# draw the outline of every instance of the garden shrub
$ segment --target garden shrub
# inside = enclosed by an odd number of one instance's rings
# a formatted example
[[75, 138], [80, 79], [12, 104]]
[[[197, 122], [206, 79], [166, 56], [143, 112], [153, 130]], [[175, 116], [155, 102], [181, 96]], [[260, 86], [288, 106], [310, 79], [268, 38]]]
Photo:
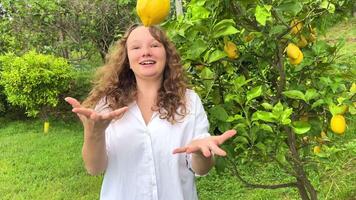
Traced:
[[68, 90], [69, 84], [72, 77], [73, 71], [72, 67], [69, 64], [66, 59], [57, 57], [50, 55], [45, 55], [37, 53], [35, 51], [31, 51], [21, 56], [17, 56], [11, 53], [0, 57], [0, 61], [2, 65], [0, 84], [4, 89], [4, 94], [6, 95], [7, 99], [10, 104], [24, 108], [27, 116], [34, 117], [41, 113], [43, 117], [47, 117], [47, 111], [49, 108], [57, 106], [59, 100], [58, 97], [62, 92]]

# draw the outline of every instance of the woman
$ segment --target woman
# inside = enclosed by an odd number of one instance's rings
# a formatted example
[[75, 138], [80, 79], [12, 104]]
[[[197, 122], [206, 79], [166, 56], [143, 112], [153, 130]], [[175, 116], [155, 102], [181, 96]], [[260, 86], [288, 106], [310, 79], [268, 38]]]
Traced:
[[101, 193], [101, 199], [143, 200], [147, 199], [166, 200], [192, 200], [197, 199], [197, 195], [194, 180], [194, 175], [204, 175], [213, 167], [213, 154], [223, 156], [227, 154], [218, 146], [235, 134], [235, 130], [230, 130], [219, 136], [210, 136], [208, 132], [208, 120], [198, 95], [191, 90], [187, 89], [182, 68], [179, 57], [174, 46], [168, 39], [162, 30], [156, 27], [147, 27], [135, 25], [130, 27], [124, 36], [116, 45], [116, 50], [111, 53], [106, 64], [98, 71], [98, 80], [86, 101], [82, 105], [75, 99], [67, 97], [66, 101], [73, 106], [73, 112], [78, 115], [84, 125], [84, 140], [82, 154], [86, 169], [90, 174], [95, 175], [105, 172]]

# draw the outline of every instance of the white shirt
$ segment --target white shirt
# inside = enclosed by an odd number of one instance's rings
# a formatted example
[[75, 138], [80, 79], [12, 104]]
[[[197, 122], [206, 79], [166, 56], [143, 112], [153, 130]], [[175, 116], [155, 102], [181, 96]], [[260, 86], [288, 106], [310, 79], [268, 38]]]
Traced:
[[108, 158], [108, 163], [103, 182], [100, 196], [100, 200], [198, 200], [195, 183], [195, 175], [189, 168], [191, 160], [184, 154], [173, 154], [173, 149], [187, 145], [193, 139], [209, 136], [208, 129], [209, 125], [205, 111], [198, 95], [190, 89], [186, 91], [188, 115], [182, 120], [173, 125], [165, 119], [160, 119], [158, 112], [154, 112], [150, 122], [146, 125], [136, 101], [130, 105], [128, 110], [121, 119], [111, 123], [106, 130], [106, 146]]

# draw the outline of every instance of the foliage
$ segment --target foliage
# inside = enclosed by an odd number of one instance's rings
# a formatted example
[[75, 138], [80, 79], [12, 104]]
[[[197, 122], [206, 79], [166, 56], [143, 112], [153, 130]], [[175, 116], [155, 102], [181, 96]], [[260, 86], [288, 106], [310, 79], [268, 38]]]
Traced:
[[2, 65], [0, 84], [4, 89], [4, 93], [11, 104], [20, 106], [25, 108], [28, 116], [35, 117], [41, 110], [44, 116], [47, 107], [55, 107], [58, 102], [58, 95], [69, 87], [69, 81], [71, 78], [72, 68], [65, 59], [47, 55], [39, 54], [33, 51], [31, 51], [19, 57], [12, 54], [8, 54], [0, 57], [0, 61]]
[[[337, 10], [341, 10], [349, 5], [351, 1], [271, 1], [218, 1], [194, 0], [189, 3], [184, 17], [180, 17], [165, 24], [170, 36], [178, 47], [182, 55], [185, 68], [189, 71], [193, 87], [202, 96], [211, 124], [211, 132], [218, 134], [232, 128], [236, 129], [238, 133], [233, 142], [225, 146], [232, 156], [229, 163], [252, 165], [267, 162], [275, 162], [281, 165], [285, 171], [295, 177], [297, 184], [303, 185], [304, 189], [298, 188], [303, 199], [316, 199], [316, 192], [308, 179], [301, 163], [310, 162], [309, 156], [314, 145], [320, 142], [324, 145], [333, 146], [332, 141], [325, 138], [321, 139], [320, 132], [329, 130], [329, 122], [332, 115], [341, 114], [343, 106], [347, 106], [350, 112], [345, 115], [355, 114], [355, 107], [353, 103], [355, 94], [350, 88], [355, 76], [350, 65], [341, 65], [334, 62], [343, 42], [332, 45], [318, 39], [317, 30], [323, 30], [326, 25], [321, 22], [325, 16], [330, 16]], [[297, 44], [302, 36], [308, 40], [302, 51], [304, 58], [301, 64], [293, 65], [288, 60], [284, 52], [289, 43]], [[240, 55], [237, 59], [229, 58], [223, 49], [227, 40], [237, 44]], [[226, 160], [221, 160], [217, 166], [220, 170], [231, 166], [239, 177], [238, 169], [232, 165], [227, 165]], [[270, 188], [286, 186], [280, 185], [248, 185], [252, 187]], [[300, 30], [290, 32], [297, 26]], [[304, 181], [299, 177], [305, 177]], [[302, 139], [307, 136], [306, 140]]]
[[118, 38], [125, 27], [133, 21], [132, 5], [134, 1], [119, 1], [115, 0], [105, 1], [96, 1], [64, 0], [57, 1], [45, 0], [34, 0], [22, 1], [2, 0], [3, 8], [7, 11], [6, 14], [0, 22], [0, 44], [4, 43], [6, 47], [16, 46], [16, 49], [0, 49], [0, 51], [8, 52], [12, 51], [21, 54], [31, 49], [35, 49], [39, 52], [47, 54], [52, 54], [73, 60], [80, 60], [85, 58], [89, 58], [98, 54], [104, 59], [110, 45]]

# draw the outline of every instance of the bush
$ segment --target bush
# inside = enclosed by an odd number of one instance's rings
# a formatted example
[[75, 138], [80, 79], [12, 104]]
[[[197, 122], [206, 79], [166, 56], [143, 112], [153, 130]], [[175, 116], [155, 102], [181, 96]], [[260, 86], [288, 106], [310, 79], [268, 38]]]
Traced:
[[13, 54], [7, 54], [3, 56], [0, 56], [0, 63], [2, 63], [2, 70], [0, 73], [1, 77], [0, 84], [4, 89], [4, 93], [7, 97], [8, 102], [13, 105], [19, 106], [25, 108], [27, 116], [36, 117], [40, 112], [45, 119], [47, 115], [46, 111], [51, 107], [55, 107], [58, 103], [58, 95], [67, 90], [72, 76], [72, 68], [65, 59], [55, 57], [51, 55], [47, 55], [39, 54], [34, 51], [30, 51], [22, 56], [17, 56]]
[[64, 100], [65, 97], [71, 97], [75, 98], [79, 101], [82, 102], [87, 96], [90, 91], [91, 87], [91, 82], [93, 73], [92, 70], [82, 71], [83, 70], [78, 70], [73, 73], [72, 80], [70, 81], [70, 85], [67, 91], [63, 92], [60, 96], [58, 106], [55, 108], [51, 110], [51, 115], [64, 119], [68, 118], [77, 117], [71, 113], [71, 111], [72, 107], [66, 102]]

